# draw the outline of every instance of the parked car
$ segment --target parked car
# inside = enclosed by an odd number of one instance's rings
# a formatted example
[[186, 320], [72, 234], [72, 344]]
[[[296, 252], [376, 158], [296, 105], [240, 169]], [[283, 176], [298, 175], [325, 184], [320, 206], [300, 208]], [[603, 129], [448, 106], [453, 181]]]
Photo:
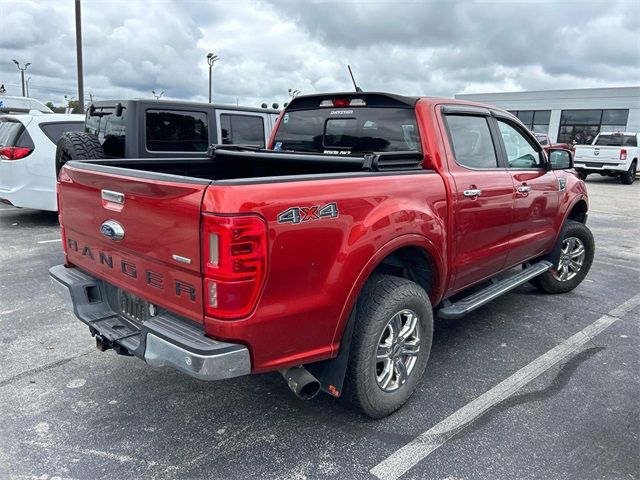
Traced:
[[591, 145], [577, 145], [575, 151], [575, 168], [579, 175], [585, 180], [590, 173], [598, 173], [603, 176], [619, 176], [622, 184], [630, 185], [634, 182], [638, 167], [638, 160], [640, 156], [640, 133], [623, 132], [607, 133], [601, 132], [596, 137]]
[[38, 100], [33, 98], [12, 96], [0, 95], [0, 113], [6, 114], [9, 113], [27, 113], [34, 111], [44, 113], [54, 113], [51, 109]]
[[56, 171], [55, 162], [56, 144], [65, 131], [82, 131], [84, 118], [82, 115], [53, 114], [44, 114], [33, 110], [31, 114], [0, 115], [0, 201], [19, 207], [53, 211], [57, 211], [56, 190]]
[[575, 149], [574, 145], [565, 143], [554, 143], [551, 139], [548, 134], [534, 132], [535, 137], [547, 153], [551, 148], [557, 148], [566, 149], [572, 151]]
[[586, 225], [588, 202], [585, 184], [573, 171], [570, 151], [551, 148], [548, 157], [526, 126], [508, 112], [466, 101], [357, 92], [295, 97], [283, 112], [266, 149], [213, 145], [207, 159], [109, 159], [67, 162], [58, 180], [65, 263], [49, 270], [55, 286], [96, 339], [97, 348], [139, 357], [152, 366], [170, 366], [199, 379], [214, 380], [278, 370], [298, 397], [311, 398], [320, 388], [336, 397], [343, 396], [370, 417], [387, 416], [405, 403], [420, 381], [429, 356], [433, 330], [433, 312], [445, 319], [457, 319], [527, 281], [546, 293], [570, 292], [584, 280], [594, 258], [594, 240]]
[[[124, 158], [165, 158], [208, 159], [207, 149], [212, 144], [243, 144], [264, 147], [278, 115], [278, 110], [176, 101], [154, 100], [112, 100], [93, 103], [87, 111], [84, 132], [88, 135], [76, 133], [62, 139], [56, 158], [58, 171], [65, 162], [71, 159]], [[88, 136], [94, 136], [92, 141]]]

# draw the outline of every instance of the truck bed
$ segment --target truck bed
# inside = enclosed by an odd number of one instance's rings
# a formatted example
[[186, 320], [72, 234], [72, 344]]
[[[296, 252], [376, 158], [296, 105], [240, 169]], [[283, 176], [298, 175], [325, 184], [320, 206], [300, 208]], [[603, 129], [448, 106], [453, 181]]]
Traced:
[[142, 173], [129, 172], [126, 174], [138, 177], [153, 173], [187, 177], [193, 179], [220, 181], [227, 181], [297, 176], [312, 176], [332, 174], [403, 171], [420, 171], [423, 158], [421, 152], [396, 152], [374, 153], [362, 156], [343, 156], [280, 152], [268, 150], [230, 148], [213, 148], [209, 158], [196, 159], [192, 158], [122, 159], [110, 159], [78, 161], [72, 163], [83, 168], [114, 173], [119, 169], [135, 170]]

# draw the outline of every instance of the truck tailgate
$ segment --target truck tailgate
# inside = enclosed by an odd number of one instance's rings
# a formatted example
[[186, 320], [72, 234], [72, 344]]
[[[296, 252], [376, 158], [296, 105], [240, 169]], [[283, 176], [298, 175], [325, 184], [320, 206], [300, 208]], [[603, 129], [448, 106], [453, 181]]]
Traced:
[[620, 147], [596, 146], [580, 146], [576, 148], [575, 157], [575, 161], [609, 162], [612, 161], [618, 161], [620, 156]]
[[[183, 179], [176, 182], [95, 171], [70, 162], [61, 172], [58, 187], [61, 215], [68, 262], [112, 284], [145, 300], [198, 322], [203, 323], [202, 282], [200, 252], [200, 212], [203, 196], [209, 182]], [[121, 227], [124, 232], [123, 238], [117, 240], [117, 231]]]

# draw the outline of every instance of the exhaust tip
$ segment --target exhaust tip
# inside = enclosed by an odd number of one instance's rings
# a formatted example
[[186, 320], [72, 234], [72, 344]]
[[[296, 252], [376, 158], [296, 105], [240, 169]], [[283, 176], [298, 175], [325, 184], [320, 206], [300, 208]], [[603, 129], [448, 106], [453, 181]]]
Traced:
[[303, 367], [292, 367], [294, 368], [285, 369], [280, 371], [292, 392], [299, 398], [303, 400], [310, 400], [318, 394], [321, 388], [320, 382], [310, 373]]

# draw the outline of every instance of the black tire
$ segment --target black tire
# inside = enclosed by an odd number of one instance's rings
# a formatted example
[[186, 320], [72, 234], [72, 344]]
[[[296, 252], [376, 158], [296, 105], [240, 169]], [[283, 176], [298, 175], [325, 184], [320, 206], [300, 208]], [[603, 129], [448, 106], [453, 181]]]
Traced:
[[587, 172], [581, 171], [577, 171], [578, 176], [580, 179], [584, 181], [588, 177], [589, 173]]
[[[564, 252], [565, 241], [568, 247], [572, 238], [577, 239], [584, 247], [584, 255], [581, 266], [577, 272], [572, 272], [571, 267], [567, 266], [567, 271], [576, 275], [561, 281], [563, 269], [558, 268], [554, 268], [535, 278], [530, 281], [536, 288], [543, 292], [552, 294], [569, 292], [578, 286], [584, 279], [588, 273], [593, 262], [595, 247], [593, 236], [591, 232], [586, 225], [569, 219], [562, 238], [563, 246], [563, 251], [558, 265], [562, 268], [562, 262], [569, 256], [570, 260], [570, 251]], [[573, 245], [577, 245], [576, 241]]]
[[67, 162], [71, 160], [87, 160], [102, 159], [106, 158], [102, 147], [98, 139], [95, 135], [82, 132], [66, 132], [61, 137], [57, 144], [55, 160], [56, 164], [56, 176], [58, 176], [61, 168]]
[[634, 183], [637, 169], [637, 162], [634, 160], [627, 171], [621, 174], [620, 177], [621, 183], [626, 185], [630, 185]]
[[[414, 282], [402, 278], [386, 275], [374, 275], [368, 281], [358, 299], [356, 322], [354, 328], [349, 361], [342, 395], [352, 406], [373, 418], [382, 418], [396, 411], [409, 399], [421, 379], [429, 357], [433, 333], [433, 317], [431, 303], [424, 289]], [[397, 317], [404, 328], [398, 328], [397, 332], [404, 332], [411, 322], [416, 325], [418, 336], [410, 336], [395, 343], [391, 334], [384, 336]], [[390, 343], [388, 358], [377, 362], [376, 356], [380, 342], [384, 339]], [[384, 371], [377, 370], [389, 362], [391, 373], [386, 387], [381, 386], [378, 382], [378, 374], [384, 375]], [[397, 361], [401, 362], [408, 374], [404, 382], [401, 381]], [[408, 357], [402, 353], [407, 345], [418, 352]], [[386, 391], [382, 388], [392, 388], [396, 385], [394, 391]], [[419, 346], [416, 350], [416, 338]], [[408, 312], [416, 313], [413, 317]]]

